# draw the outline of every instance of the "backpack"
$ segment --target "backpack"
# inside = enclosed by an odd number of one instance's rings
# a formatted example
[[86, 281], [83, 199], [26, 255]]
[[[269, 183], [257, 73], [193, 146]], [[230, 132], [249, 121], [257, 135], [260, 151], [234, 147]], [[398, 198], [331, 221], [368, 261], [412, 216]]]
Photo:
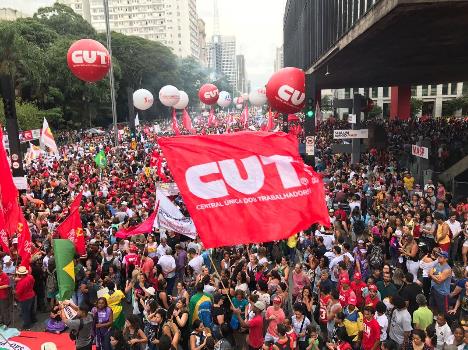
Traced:
[[374, 245], [371, 249], [368, 260], [369, 264], [372, 268], [377, 269], [382, 267], [384, 262], [384, 255], [381, 247], [377, 245]]
[[49, 294], [56, 293], [58, 288], [58, 286], [56, 276], [55, 274], [56, 272], [55, 268], [52, 272], [47, 271], [46, 286], [46, 292]]
[[365, 225], [363, 220], [361, 219], [363, 218], [356, 219], [354, 218], [353, 226], [353, 230], [355, 234], [361, 234], [365, 229]]

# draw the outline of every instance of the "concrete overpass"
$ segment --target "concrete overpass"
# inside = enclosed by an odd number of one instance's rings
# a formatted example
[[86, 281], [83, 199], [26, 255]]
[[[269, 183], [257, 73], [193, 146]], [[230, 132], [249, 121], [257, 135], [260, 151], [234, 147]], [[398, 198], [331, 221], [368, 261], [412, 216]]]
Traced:
[[289, 0], [286, 5], [284, 20], [284, 54], [285, 66], [298, 66], [306, 71], [314, 85], [313, 89], [384, 86], [392, 86], [392, 108], [391, 117], [398, 116], [407, 119], [409, 112], [410, 86], [415, 85], [456, 81], [468, 81], [468, 0]]

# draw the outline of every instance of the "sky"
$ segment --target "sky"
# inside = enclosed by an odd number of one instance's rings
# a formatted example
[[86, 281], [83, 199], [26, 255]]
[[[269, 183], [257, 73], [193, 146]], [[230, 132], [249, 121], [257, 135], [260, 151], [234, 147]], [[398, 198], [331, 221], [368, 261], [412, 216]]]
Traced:
[[[237, 54], [245, 54], [247, 76], [251, 83], [252, 89], [265, 85], [273, 72], [276, 47], [282, 46], [282, 28], [284, 9], [286, 0], [218, 0], [218, 5], [220, 28], [220, 35], [236, 35], [237, 47]], [[53, 4], [56, 0], [0, 0], [0, 6], [14, 8], [29, 14], [34, 13], [39, 7]], [[197, 0], [198, 15], [206, 22], [207, 42], [211, 37], [213, 30], [213, 0]]]

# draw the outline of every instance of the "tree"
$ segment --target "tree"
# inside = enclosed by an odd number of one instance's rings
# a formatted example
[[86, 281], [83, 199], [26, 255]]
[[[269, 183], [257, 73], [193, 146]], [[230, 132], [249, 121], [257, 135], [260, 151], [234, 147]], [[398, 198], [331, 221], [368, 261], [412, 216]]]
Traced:
[[[24, 130], [39, 129], [42, 127], [43, 119], [46, 118], [51, 125], [56, 125], [62, 122], [62, 113], [60, 108], [53, 108], [49, 110], [41, 110], [33, 103], [29, 102], [25, 102], [18, 99], [16, 102], [16, 110], [18, 123], [20, 130]], [[0, 99], [0, 124], [5, 125], [5, 116], [3, 112], [3, 103]]]
[[423, 100], [414, 98], [411, 98], [410, 105], [411, 115], [413, 118], [417, 116], [421, 111], [424, 103]]
[[185, 91], [189, 97], [190, 105], [193, 106], [198, 105], [199, 101], [198, 95], [198, 91], [201, 85], [209, 79], [208, 73], [206, 69], [202, 67], [198, 61], [192, 57], [185, 58], [179, 59], [178, 64], [178, 73], [180, 77], [179, 85], [181, 90]]
[[376, 119], [374, 118], [382, 116], [382, 113], [383, 111], [381, 107], [377, 105], [374, 105], [372, 109], [368, 113], [368, 119]]
[[464, 97], [460, 97], [458, 98], [452, 99], [447, 101], [443, 101], [442, 108], [442, 116], [452, 116], [459, 110], [463, 109], [466, 105], [467, 103], [465, 98]]
[[328, 95], [322, 96], [320, 106], [322, 111], [332, 111], [333, 109], [333, 101], [332, 96]]

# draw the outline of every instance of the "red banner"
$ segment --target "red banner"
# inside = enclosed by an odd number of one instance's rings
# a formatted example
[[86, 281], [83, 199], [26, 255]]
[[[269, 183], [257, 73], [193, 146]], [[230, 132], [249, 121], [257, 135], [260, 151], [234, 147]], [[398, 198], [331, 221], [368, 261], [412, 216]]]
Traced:
[[283, 133], [249, 132], [240, 132], [235, 134], [213, 135], [183, 136], [159, 139], [159, 144], [162, 150], [203, 243], [206, 248], [270, 241], [284, 239], [316, 223], [329, 226], [330, 221], [326, 205], [322, 180], [309, 166], [305, 165], [299, 155], [296, 137]]
[[31, 239], [31, 235], [30, 231], [29, 226], [23, 215], [22, 211], [20, 211], [18, 227], [17, 226], [18, 236], [18, 253], [21, 258], [21, 265], [27, 268], [31, 267], [30, 266], [30, 260], [32, 255], [33, 245]]
[[152, 232], [154, 224], [158, 210], [159, 206], [159, 201], [156, 209], [144, 222], [139, 225], [127, 228], [120, 229], [116, 234], [116, 238], [124, 238], [124, 239], [131, 236], [141, 234], [148, 233]]
[[68, 239], [74, 243], [76, 251], [79, 255], [84, 255], [86, 252], [86, 244], [80, 215], [79, 210], [80, 203], [81, 203], [82, 194], [81, 191], [71, 204], [70, 210], [70, 214], [57, 228], [60, 238], [64, 239]]

